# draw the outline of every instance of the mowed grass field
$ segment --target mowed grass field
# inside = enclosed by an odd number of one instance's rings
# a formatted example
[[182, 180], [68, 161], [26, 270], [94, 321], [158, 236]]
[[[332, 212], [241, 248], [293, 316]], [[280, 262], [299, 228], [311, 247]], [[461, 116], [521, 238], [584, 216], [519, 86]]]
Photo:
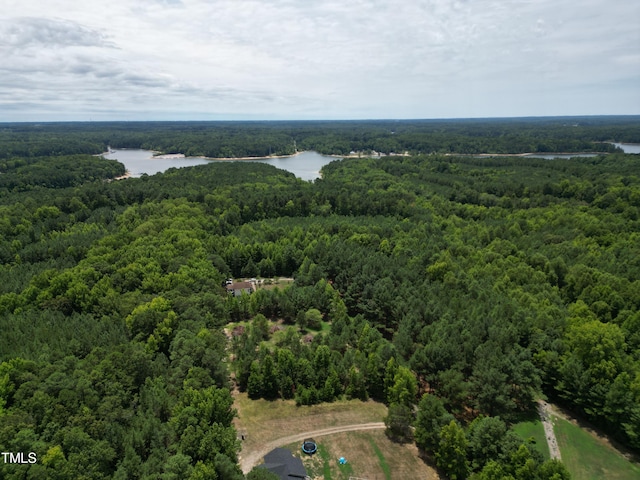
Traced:
[[[398, 444], [388, 440], [383, 429], [358, 432], [347, 432], [318, 437], [319, 452], [309, 458], [300, 451], [301, 443], [290, 444], [286, 447], [305, 460], [305, 465], [313, 478], [337, 479], [359, 477], [369, 480], [379, 479], [418, 478], [429, 480], [439, 478], [435, 470], [419, 458], [417, 448], [412, 444]], [[241, 458], [259, 450], [266, 443], [292, 435], [333, 427], [383, 421], [388, 409], [384, 404], [354, 400], [311, 406], [296, 407], [294, 400], [282, 401], [250, 400], [245, 393], [234, 392], [234, 406], [239, 412], [234, 422], [238, 432], [245, 435], [242, 447]], [[343, 455], [347, 460], [347, 465], [339, 467], [337, 459]]]
[[523, 421], [518, 423], [513, 426], [514, 431], [526, 440], [533, 438], [535, 448], [542, 454], [545, 460], [549, 459], [550, 455], [548, 445], [545, 436], [544, 428], [540, 420], [531, 420], [527, 421]]
[[234, 407], [238, 412], [238, 417], [233, 421], [239, 434], [246, 432], [246, 439], [244, 443], [247, 447], [272, 441], [278, 438], [304, 432], [345, 425], [374, 422], [382, 422], [387, 413], [387, 407], [383, 404], [375, 402], [364, 402], [356, 400], [348, 401], [340, 401], [311, 406], [296, 406], [294, 400], [279, 400], [269, 401], [261, 399], [251, 401], [246, 393], [234, 392]]
[[606, 442], [596, 437], [584, 429], [565, 419], [553, 416], [554, 429], [563, 461], [569, 470], [574, 480], [635, 480], [640, 479], [640, 465], [629, 460]]
[[[417, 448], [411, 444], [401, 444], [395, 443], [388, 439], [383, 430], [341, 433], [316, 439], [319, 449], [317, 453], [311, 456], [301, 453], [299, 444], [292, 444], [285, 446], [303, 460], [306, 469], [311, 478], [329, 480], [347, 480], [351, 477], [361, 478], [371, 480], [416, 479], [435, 480], [440, 478], [435, 471], [419, 458]], [[344, 457], [348, 462], [344, 465], [340, 465], [338, 461], [339, 457]]]

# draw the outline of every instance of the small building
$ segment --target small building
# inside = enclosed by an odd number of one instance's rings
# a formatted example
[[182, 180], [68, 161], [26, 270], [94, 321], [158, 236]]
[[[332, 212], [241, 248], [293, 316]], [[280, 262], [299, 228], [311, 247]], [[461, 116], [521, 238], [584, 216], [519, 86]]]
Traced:
[[249, 294], [251, 294], [254, 290], [254, 285], [250, 282], [238, 282], [227, 284], [226, 287], [227, 292], [231, 294], [235, 297], [241, 296], [243, 292]]
[[282, 448], [276, 448], [266, 455], [264, 458], [265, 463], [259, 467], [264, 468], [279, 476], [281, 480], [290, 480], [309, 479], [301, 459], [293, 456], [289, 450]]

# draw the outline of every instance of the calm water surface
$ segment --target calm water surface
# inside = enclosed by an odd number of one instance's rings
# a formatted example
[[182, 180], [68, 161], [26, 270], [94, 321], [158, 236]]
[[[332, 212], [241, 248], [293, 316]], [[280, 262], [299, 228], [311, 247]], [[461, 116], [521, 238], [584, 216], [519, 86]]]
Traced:
[[[204, 164], [223, 160], [206, 159], [197, 157], [179, 158], [155, 158], [152, 151], [135, 149], [119, 149], [103, 155], [106, 159], [114, 159], [124, 164], [127, 169], [133, 177], [138, 177], [144, 174], [152, 175], [170, 169]], [[310, 151], [301, 153], [292, 157], [286, 157], [250, 160], [236, 160], [240, 161], [255, 161], [269, 164], [292, 173], [303, 180], [312, 180], [319, 178], [322, 167], [336, 158], [319, 154], [316, 152]]]
[[113, 151], [107, 154], [103, 154], [104, 158], [117, 160], [125, 166], [126, 170], [130, 172], [131, 176], [138, 177], [144, 174], [153, 175], [160, 172], [163, 172], [173, 167], [177, 168], [204, 164], [209, 162], [203, 158], [170, 158], [166, 159], [153, 157], [153, 151], [134, 149], [122, 149]]
[[[172, 168], [176, 168], [199, 165], [223, 160], [208, 159], [196, 157], [182, 158], [158, 158], [153, 156], [153, 152], [147, 150], [131, 149], [119, 149], [103, 155], [109, 159], [116, 159], [121, 162], [134, 178], [145, 174], [152, 175]], [[326, 156], [313, 151], [306, 151], [292, 157], [279, 157], [266, 159], [242, 160], [236, 161], [253, 161], [271, 164], [276, 167], [290, 172], [304, 180], [311, 181], [319, 177], [321, 168], [337, 158]], [[586, 157], [598, 156], [597, 154], [583, 153], [585, 154], [533, 154], [529, 157], [551, 159], [557, 158]], [[616, 143], [615, 145], [623, 149], [625, 153], [631, 153], [640, 154], [640, 144], [624, 144]]]
[[531, 158], [536, 158], [552, 160], [553, 159], [566, 159], [579, 157], [582, 158], [596, 157], [600, 154], [590, 153], [585, 153], [563, 154], [553, 154], [555, 153], [547, 154], [542, 154], [535, 153], [526, 155], [526, 157]]
[[[563, 159], [575, 157], [596, 157], [601, 154], [589, 153], [559, 154], [539, 154], [535, 153], [527, 155], [529, 157], [547, 159], [552, 159], [556, 158]], [[613, 145], [622, 149], [624, 153], [631, 154], [640, 154], [640, 144], [618, 143], [613, 143]]]
[[640, 154], [640, 144], [614, 143], [615, 146], [621, 148], [625, 153], [634, 154]]
[[320, 177], [320, 169], [325, 165], [337, 158], [323, 155], [313, 151], [307, 151], [291, 157], [287, 157], [273, 158], [261, 160], [255, 160], [263, 163], [267, 163], [279, 168], [293, 173], [298, 177], [304, 180], [313, 180]]

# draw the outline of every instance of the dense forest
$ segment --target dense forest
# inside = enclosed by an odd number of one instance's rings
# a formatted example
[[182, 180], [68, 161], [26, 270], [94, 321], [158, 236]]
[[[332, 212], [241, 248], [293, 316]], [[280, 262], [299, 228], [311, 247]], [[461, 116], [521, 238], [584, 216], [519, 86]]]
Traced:
[[117, 122], [18, 124], [0, 124], [0, 158], [48, 156], [78, 154], [100, 154], [109, 148], [140, 148], [166, 153], [181, 153], [187, 156], [205, 156], [214, 158], [235, 157], [255, 157], [292, 154], [297, 150], [314, 150], [324, 154], [347, 155], [352, 152], [365, 153], [403, 153], [420, 154], [443, 153], [474, 154], [486, 153], [505, 154], [559, 152], [612, 152], [617, 149], [608, 142], [623, 142], [640, 143], [639, 118], [634, 116], [606, 117], [560, 117], [516, 119], [343, 121], [223, 122]]
[[[545, 160], [519, 157], [478, 158], [443, 154], [473, 147], [481, 151], [540, 151], [538, 141], [546, 141], [552, 150], [603, 149], [599, 141], [639, 139], [640, 122], [624, 118], [582, 119], [577, 126], [562, 120], [425, 122], [393, 122], [233, 124], [102, 124], [4, 125], [0, 137], [0, 449], [4, 452], [36, 452], [35, 464], [0, 464], [0, 478], [243, 479], [236, 460], [240, 445], [232, 425], [234, 384], [252, 398], [293, 399], [301, 406], [343, 398], [372, 399], [389, 404], [388, 434], [415, 442], [447, 478], [569, 479], [561, 462], [544, 460], [534, 447], [510, 428], [513, 422], [535, 410], [535, 401], [545, 395], [583, 416], [635, 451], [640, 445], [640, 157], [616, 152], [589, 158]], [[369, 143], [386, 137], [402, 150], [440, 153], [337, 160], [322, 168], [322, 178], [310, 183], [268, 165], [256, 163], [215, 163], [120, 181], [106, 181], [123, 173], [123, 165], [88, 154], [119, 146], [197, 153], [207, 142], [233, 144], [251, 136], [243, 151], [282, 138], [282, 149], [295, 137], [298, 148], [319, 148], [386, 151]], [[227, 295], [223, 280], [228, 278], [294, 276], [293, 285], [236, 297]], [[246, 326], [229, 335], [229, 324]]]

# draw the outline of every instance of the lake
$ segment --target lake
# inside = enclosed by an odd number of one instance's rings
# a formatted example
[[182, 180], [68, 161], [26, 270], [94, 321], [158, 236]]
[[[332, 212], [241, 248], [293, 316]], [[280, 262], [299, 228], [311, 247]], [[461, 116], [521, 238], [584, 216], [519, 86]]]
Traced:
[[[152, 175], [173, 168], [192, 166], [221, 161], [231, 161], [225, 160], [208, 159], [201, 157], [189, 157], [167, 156], [154, 157], [152, 151], [136, 149], [118, 149], [102, 155], [108, 159], [115, 159], [123, 163], [133, 177], [138, 177], [144, 174]], [[313, 151], [306, 151], [290, 157], [276, 157], [264, 159], [240, 160], [230, 160], [234, 161], [255, 161], [269, 164], [292, 173], [303, 180], [311, 181], [319, 177], [321, 168], [337, 158], [326, 156]], [[585, 157], [598, 156], [594, 154], [577, 154], [531, 154], [530, 157], [552, 159], [556, 158]], [[615, 145], [623, 149], [625, 153], [640, 153], [640, 144], [625, 144], [615, 143]]]
[[132, 177], [139, 177], [144, 174], [151, 175], [165, 171], [173, 167], [177, 168], [204, 164], [209, 162], [203, 158], [155, 158], [152, 151], [137, 149], [120, 149], [118, 150], [112, 150], [108, 153], [103, 154], [104, 158], [118, 161], [123, 164]]
[[537, 153], [531, 153], [531, 154], [524, 155], [528, 158], [534, 158], [551, 160], [556, 159], [567, 159], [579, 157], [582, 158], [597, 157], [601, 154], [589, 153], [574, 153], [570, 154], [556, 153], [547, 154]]
[[298, 177], [304, 180], [313, 180], [320, 177], [320, 171], [323, 166], [338, 158], [320, 154], [314, 151], [306, 151], [291, 157], [279, 157], [257, 160], [263, 163], [267, 163], [276, 167], [293, 173]]
[[640, 154], [640, 144], [618, 143], [614, 143], [613, 145], [622, 149], [625, 153], [632, 154]]
[[265, 159], [239, 160], [222, 160], [208, 159], [201, 157], [189, 157], [167, 156], [154, 157], [152, 151], [136, 149], [119, 149], [103, 154], [104, 158], [117, 160], [123, 164], [133, 177], [138, 177], [144, 174], [152, 175], [173, 168], [178, 168], [205, 164], [213, 162], [228, 161], [253, 161], [270, 164], [276, 167], [290, 172], [304, 180], [313, 180], [320, 177], [320, 168], [337, 158], [326, 156], [313, 151], [302, 152], [292, 157], [276, 157]]
[[[576, 157], [596, 157], [601, 154], [589, 153], [554, 154], [556, 153], [544, 154], [532, 153], [525, 156], [532, 158], [551, 159], [566, 159]], [[622, 149], [624, 153], [631, 154], [640, 154], [640, 144], [620, 143], [612, 143], [617, 147]]]

